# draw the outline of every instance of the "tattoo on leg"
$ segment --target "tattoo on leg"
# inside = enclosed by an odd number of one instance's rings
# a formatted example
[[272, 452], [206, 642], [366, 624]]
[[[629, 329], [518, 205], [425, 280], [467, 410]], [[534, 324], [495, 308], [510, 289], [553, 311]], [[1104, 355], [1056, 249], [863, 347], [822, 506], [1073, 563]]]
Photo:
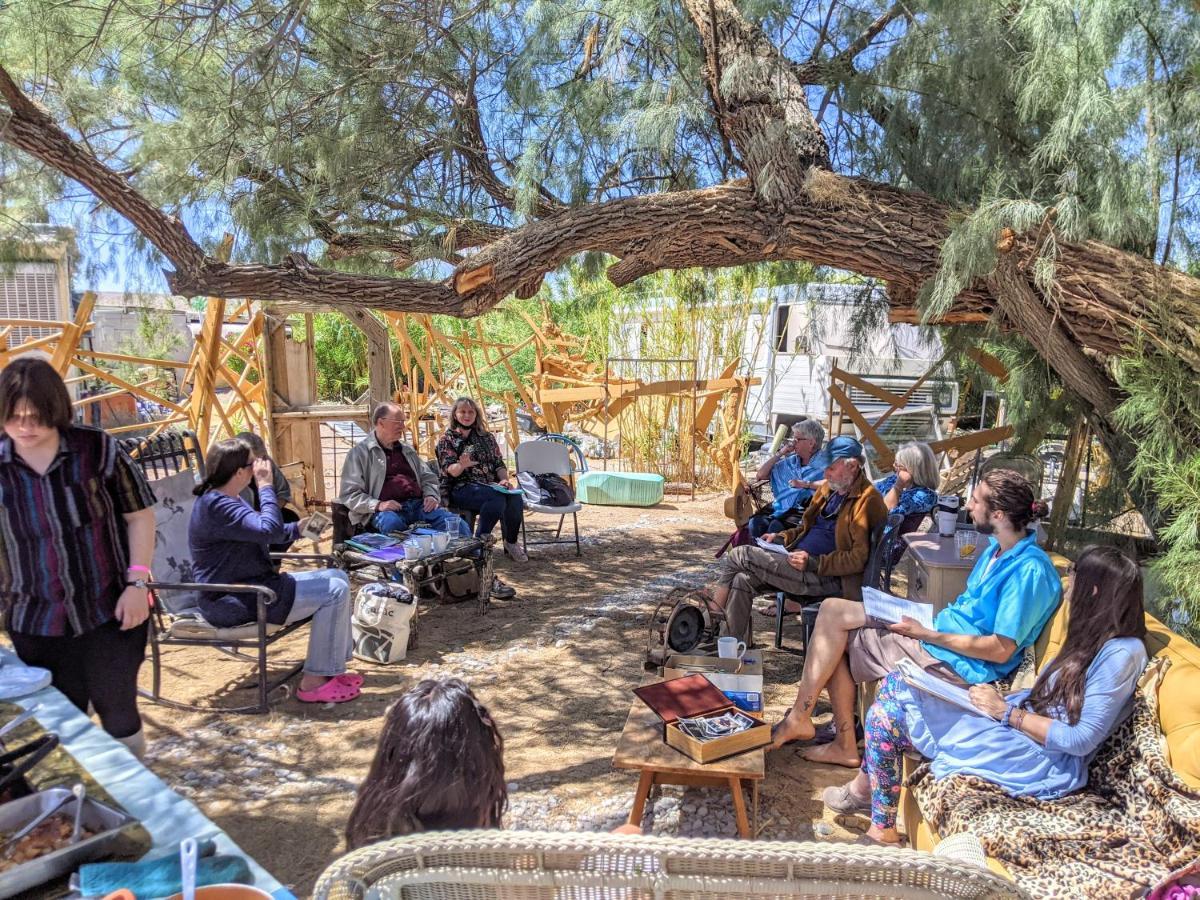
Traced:
[[813, 699], [809, 699], [802, 702], [800, 706], [801, 710], [806, 713], [810, 712], [814, 706], [815, 700]]
[[846, 733], [852, 729], [852, 723], [848, 722], [841, 722], [837, 724], [837, 733]]

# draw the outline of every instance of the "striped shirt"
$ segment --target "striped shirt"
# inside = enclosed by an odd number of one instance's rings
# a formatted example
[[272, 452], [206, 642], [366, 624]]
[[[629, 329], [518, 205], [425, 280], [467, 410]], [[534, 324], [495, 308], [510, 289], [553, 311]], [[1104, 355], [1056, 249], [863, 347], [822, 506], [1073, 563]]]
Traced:
[[66, 636], [86, 633], [114, 619], [116, 603], [124, 589], [128, 558], [128, 534], [122, 515], [150, 507], [156, 499], [141, 470], [110, 435], [95, 428], [74, 426], [61, 433], [59, 452], [44, 475], [39, 475], [16, 454], [9, 436], [0, 436], [0, 609], [7, 612], [7, 627], [12, 632], [41, 636]]

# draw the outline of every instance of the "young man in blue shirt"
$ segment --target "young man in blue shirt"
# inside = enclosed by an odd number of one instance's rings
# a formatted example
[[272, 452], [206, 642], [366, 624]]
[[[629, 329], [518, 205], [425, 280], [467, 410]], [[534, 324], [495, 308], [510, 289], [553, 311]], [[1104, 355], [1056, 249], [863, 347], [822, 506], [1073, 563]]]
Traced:
[[784, 720], [775, 726], [773, 748], [792, 741], [811, 739], [816, 732], [811, 717], [818, 693], [827, 686], [834, 713], [836, 740], [805, 752], [805, 759], [856, 768], [860, 763], [853, 725], [855, 684], [884, 677], [905, 657], [940, 677], [959, 684], [987, 683], [1003, 677], [1018, 667], [1023, 649], [1033, 644], [1059, 604], [1061, 593], [1060, 579], [1049, 557], [1038, 546], [1030, 524], [1047, 513], [1046, 503], [1034, 499], [1031, 486], [1018, 472], [998, 468], [983, 475], [967, 504], [976, 531], [992, 536], [969, 578], [965, 592], [936, 616], [931, 630], [909, 618], [887, 627], [867, 620], [862, 604], [835, 597], [824, 601], [815, 625], [795, 703]]

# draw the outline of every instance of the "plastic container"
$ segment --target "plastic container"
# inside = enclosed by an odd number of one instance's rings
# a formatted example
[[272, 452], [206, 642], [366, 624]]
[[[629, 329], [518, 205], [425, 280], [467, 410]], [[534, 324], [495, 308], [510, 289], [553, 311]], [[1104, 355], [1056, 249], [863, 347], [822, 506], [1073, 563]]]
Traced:
[[955, 534], [961, 500], [958, 495], [948, 494], [939, 496], [936, 511], [939, 536], [946, 538], [952, 538]]

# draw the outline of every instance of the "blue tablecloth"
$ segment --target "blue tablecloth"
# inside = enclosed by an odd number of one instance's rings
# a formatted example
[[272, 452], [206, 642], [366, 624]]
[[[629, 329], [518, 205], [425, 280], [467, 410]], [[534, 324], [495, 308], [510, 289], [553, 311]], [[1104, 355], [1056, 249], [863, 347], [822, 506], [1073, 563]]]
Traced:
[[[238, 854], [247, 860], [257, 887], [270, 893], [279, 900], [295, 900], [294, 895], [236, 845], [229, 836], [208, 819], [194, 804], [174, 791], [140, 762], [123, 746], [85, 716], [55, 688], [47, 687], [35, 693], [9, 702], [25, 708], [41, 704], [35, 718], [44, 729], [57, 733], [63, 746], [128, 813], [138, 819], [151, 836], [153, 843], [148, 858], [175, 848], [183, 838], [214, 839], [219, 854]], [[23, 665], [11, 651], [0, 647], [0, 657], [5, 665]]]

